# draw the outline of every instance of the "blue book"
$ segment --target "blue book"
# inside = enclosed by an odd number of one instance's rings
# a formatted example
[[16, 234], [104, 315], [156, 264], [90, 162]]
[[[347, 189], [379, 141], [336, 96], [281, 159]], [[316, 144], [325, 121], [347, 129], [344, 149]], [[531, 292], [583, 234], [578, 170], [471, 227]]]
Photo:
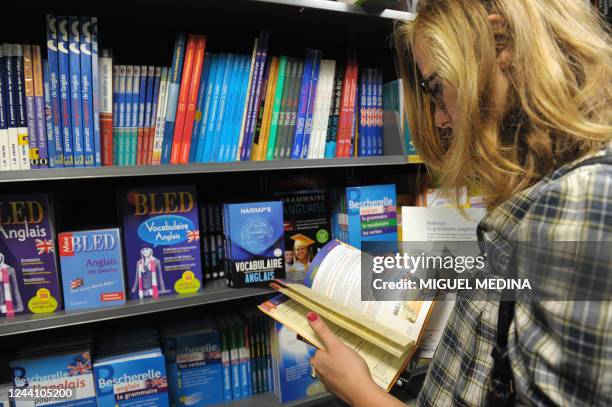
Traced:
[[364, 129], [366, 136], [366, 155], [371, 156], [375, 155], [375, 147], [376, 141], [373, 136], [372, 131], [372, 112], [373, 90], [373, 69], [366, 69], [365, 90], [365, 102], [364, 106], [365, 110], [364, 119]]
[[339, 116], [342, 100], [342, 87], [344, 78], [345, 70], [343, 66], [340, 65], [336, 67], [334, 77], [332, 102], [330, 106], [329, 120], [326, 138], [325, 153], [325, 158], [334, 158], [336, 154], [336, 142], [339, 124]]
[[82, 102], [81, 79], [80, 54], [80, 30], [78, 17], [74, 16], [68, 16], [68, 31], [69, 44], [68, 48], [69, 54], [70, 86], [71, 119], [74, 153], [74, 167], [84, 167], [84, 141], [82, 123]]
[[69, 45], [69, 31], [68, 20], [66, 16], [57, 16], [58, 42], [58, 47], [59, 93], [61, 112], [61, 124], [64, 158], [64, 167], [74, 167], [74, 140], [72, 124], [71, 81], [70, 70]]
[[127, 77], [127, 68], [124, 64], [119, 67], [119, 81], [118, 104], [118, 123], [117, 140], [118, 138], [117, 147], [117, 163], [121, 166], [126, 165], [125, 158], [125, 152], [126, 146], [125, 140], [126, 124], [127, 120], [126, 115], [127, 88], [126, 89]]
[[225, 204], [224, 209], [224, 224], [227, 250], [226, 251], [228, 282], [231, 287], [239, 287], [266, 284], [277, 278], [285, 278], [284, 255], [284, 245], [283, 210], [281, 201], [273, 201], [238, 204]]
[[358, 156], [367, 156], [367, 136], [365, 121], [365, 117], [367, 109], [366, 72], [370, 70], [366, 68], [361, 70], [360, 75], [360, 81], [358, 85], [358, 98], [359, 102], [358, 107]]
[[365, 241], [397, 241], [397, 231], [396, 196], [395, 185], [389, 184], [387, 185], [379, 185], [355, 187], [346, 188], [346, 209], [348, 217], [348, 243], [356, 248], [361, 249], [361, 243]]
[[223, 78], [221, 85], [219, 99], [217, 109], [217, 116], [214, 131], [213, 143], [210, 158], [211, 162], [219, 162], [219, 152], [221, 148], [223, 135], [223, 131], [225, 127], [226, 117], [226, 107], [228, 103], [228, 97], [230, 84], [234, 66], [235, 64], [236, 56], [232, 54], [228, 54], [226, 60]]
[[142, 157], [141, 160], [141, 165], [146, 165], [149, 160], [152, 145], [150, 144], [152, 135], [150, 132], [153, 98], [155, 75], [155, 66], [148, 66], [147, 73], [147, 81], [146, 92], [145, 107], [144, 126], [143, 124], [144, 134], [141, 152]]
[[[219, 56], [215, 54], [211, 54], [208, 58], [210, 60], [210, 64], [206, 86], [205, 103], [202, 112], [202, 118], [198, 125], [198, 139], [194, 157], [194, 162], [201, 162], [200, 159], [203, 155], [205, 144], [205, 139], [207, 126], [210, 119], [210, 109], [212, 102], [212, 96], [219, 63]], [[192, 150], [194, 150], [192, 145]]]
[[228, 155], [229, 157], [230, 146], [233, 128], [234, 111], [236, 103], [237, 85], [239, 81], [240, 73], [241, 55], [232, 55], [232, 64], [225, 111], [223, 121], [223, 125], [222, 134], [217, 156], [217, 161], [223, 162]]
[[230, 332], [224, 315], [216, 316], [216, 324], [220, 332], [221, 348], [222, 374], [222, 389], [223, 399], [226, 403], [232, 401], [232, 383], [231, 360], [230, 356], [231, 342], [231, 332]]
[[38, 388], [43, 389], [60, 388], [67, 388], [76, 389], [75, 394], [69, 401], [61, 400], [54, 402], [42, 397], [16, 402], [15, 407], [40, 405], [51, 406], [87, 406], [96, 407], [96, 388], [92, 366], [90, 350], [85, 348], [73, 351], [67, 351], [46, 355], [39, 355], [10, 361], [14, 389], [28, 389]]
[[94, 370], [97, 400], [97, 407], [146, 406], [169, 406], [168, 389], [168, 380], [165, 367], [165, 360], [164, 356], [159, 348], [153, 348], [149, 350], [98, 358], [94, 364]]
[[92, 92], [93, 124], [94, 128], [94, 136], [95, 166], [101, 166], [102, 164], [101, 138], [100, 123], [100, 93], [99, 88], [100, 84], [99, 71], [99, 61], [98, 57], [99, 53], [98, 46], [98, 23], [96, 17], [91, 17], [91, 48], [92, 84], [91, 88]]
[[129, 148], [127, 165], [136, 166], [138, 135], [138, 125], [140, 101], [141, 77], [141, 66], [133, 66], [133, 76], [131, 94], [132, 92], [131, 107], [131, 122], [130, 127], [128, 130], [127, 141]]
[[123, 142], [126, 147], [127, 153], [120, 157], [120, 165], [133, 165], [131, 161], [132, 153], [131, 144], [131, 136], [137, 121], [133, 121], [133, 112], [134, 98], [138, 99], [138, 94], [134, 92], [133, 88], [135, 67], [138, 69], [137, 77], [139, 78], [139, 67], [136, 67], [127, 64], [126, 69], [125, 96], [125, 113]]
[[200, 407], [224, 402], [223, 393], [223, 367], [221, 353], [221, 335], [212, 319], [203, 319], [186, 323], [164, 326], [161, 333], [164, 352], [166, 359], [166, 368], [169, 381], [169, 395], [171, 405]]
[[191, 141], [188, 162], [191, 163], [195, 162], [198, 141], [199, 131], [203, 118], [203, 112], [205, 104], [207, 84], [209, 75], [212, 55], [210, 53], [206, 53], [204, 59], [203, 67], [198, 92], [198, 96], [196, 106], [196, 111], [194, 119], [194, 125], [192, 131]]
[[175, 44], [169, 80], [167, 104], [166, 107], [166, 117], [165, 119], [161, 161], [162, 164], [169, 164], [173, 139], [174, 126], [178, 101], [182, 71], [186, 42], [186, 38], [185, 34], [178, 34]]
[[121, 240], [119, 228], [73, 232], [66, 232], [58, 234], [58, 241], [65, 309], [70, 310], [96, 308], [124, 304], [126, 299], [125, 290]]
[[119, 120], [119, 103], [120, 83], [119, 79], [120, 75], [120, 69], [119, 65], [113, 65], [113, 72], [112, 77], [113, 85], [113, 94], [112, 98], [113, 102], [112, 110], [115, 114], [112, 114], [112, 126], [113, 130], [112, 133], [113, 165], [116, 166], [118, 165], [118, 136], [119, 128], [118, 130]]
[[236, 161], [237, 157], [239, 140], [243, 114], [247, 100], [248, 84], [250, 69], [251, 57], [247, 55], [243, 55], [241, 58], [241, 62], [239, 74], [240, 76], [236, 105], [234, 112], [234, 116], [232, 120], [233, 125], [230, 143], [230, 147], [226, 153], [225, 161]]
[[49, 91], [51, 99], [51, 104], [53, 124], [53, 132], [55, 151], [49, 150], [49, 156], [54, 155], [55, 159], [55, 167], [60, 168], [64, 166], [64, 155], [62, 137], [62, 131], [61, 108], [59, 82], [60, 84], [59, 72], [58, 39], [56, 21], [55, 15], [47, 14], [47, 52], [49, 68]]
[[299, 100], [293, 140], [293, 144], [291, 148], [291, 159], [301, 159], [301, 151], [306, 117], [308, 106], [308, 99], [310, 87], [310, 82], [312, 78], [312, 74], [314, 62], [314, 50], [307, 49], [305, 58], [303, 75], [301, 84]]
[[91, 18], [82, 16], [78, 18], [78, 23], [80, 27], [80, 42], [79, 49], [80, 53], [81, 99], [82, 124], [81, 124], [84, 154], [84, 165], [87, 167], [95, 166], [95, 146], [94, 137], [92, 87], [93, 81], [92, 74], [91, 31]]
[[218, 109], [222, 86], [225, 74], [227, 64], [228, 56], [227, 54], [220, 54], [219, 58], [212, 96], [210, 111], [206, 130], [206, 134], [204, 138], [205, 143], [201, 158], [200, 158], [199, 162], [209, 162], [213, 148], [216, 125], [218, 114]]
[[263, 41], [262, 42], [261, 53], [259, 65], [259, 69], [257, 72], [257, 78], [256, 82], [253, 108], [251, 112], [250, 120], [248, 128], [248, 136], [246, 140], [246, 144], [242, 143], [245, 151], [243, 160], [250, 160], [255, 129], [262, 95], [263, 79], [267, 56], [267, 50], [269, 39], [269, 32], [265, 30], [262, 34]]
[[[43, 60], [43, 75], [44, 101], [45, 123], [46, 134], [48, 151], [49, 151], [49, 168], [56, 168], [55, 153], [55, 141], [53, 131], [53, 112], [51, 102], [51, 97], [49, 87], [49, 71], [48, 60]], [[2, 106], [0, 106], [0, 115], [4, 115]], [[2, 131], [2, 123], [0, 123], [0, 131]], [[0, 99], [2, 98], [1, 91], [0, 92]], [[2, 142], [0, 139], [0, 145]]]
[[383, 71], [378, 68], [376, 78], [376, 101], [377, 116], [376, 139], [378, 140], [377, 145], [377, 155], [380, 156], [384, 155], [383, 128], [383, 110]]
[[136, 159], [136, 165], [141, 165], [142, 162], [144, 143], [145, 123], [147, 98], [148, 76], [148, 68], [145, 64], [140, 67], [140, 83], [138, 108], [137, 139], [137, 144], [134, 152]]
[[244, 78], [244, 74], [245, 60], [244, 55], [237, 55], [235, 71], [232, 77], [232, 83], [230, 86], [230, 95], [232, 101], [232, 105], [229, 113], [227, 134], [226, 138], [224, 151], [220, 161], [227, 162], [235, 160], [235, 154], [232, 158], [231, 153], [232, 149], [238, 138], [240, 129], [240, 120], [243, 112], [242, 93]]
[[309, 90], [308, 105], [306, 113], [306, 117], [304, 127], [304, 134], [303, 136], [301, 158], [305, 159], [308, 158], [309, 144], [312, 130], [313, 118], [318, 82], [320, 73], [320, 69], [322, 52], [319, 50], [314, 50], [312, 75], [309, 85]]

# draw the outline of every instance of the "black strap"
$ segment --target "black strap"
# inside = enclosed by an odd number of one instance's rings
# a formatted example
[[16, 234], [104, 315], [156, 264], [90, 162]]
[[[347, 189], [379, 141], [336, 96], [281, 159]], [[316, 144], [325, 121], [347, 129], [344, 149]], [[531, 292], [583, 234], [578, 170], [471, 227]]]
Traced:
[[[515, 301], [500, 301], [496, 338], [496, 342], [491, 353], [494, 362], [491, 377], [491, 385], [492, 389], [488, 397], [487, 405], [496, 407], [513, 406], [515, 403], [515, 392], [508, 352], [508, 341], [509, 329], [514, 316]], [[591, 157], [580, 162], [566, 171], [558, 174], [554, 179], [584, 166], [596, 164], [612, 165], [612, 155], [606, 154], [606, 155]]]

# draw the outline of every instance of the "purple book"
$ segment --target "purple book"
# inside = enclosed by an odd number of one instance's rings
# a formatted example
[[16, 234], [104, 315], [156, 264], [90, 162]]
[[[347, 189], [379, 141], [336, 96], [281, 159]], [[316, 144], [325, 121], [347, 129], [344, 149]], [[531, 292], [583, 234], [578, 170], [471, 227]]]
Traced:
[[124, 246], [128, 281], [128, 294], [130, 299], [149, 297], [156, 297], [167, 294], [188, 294], [197, 292], [200, 288], [202, 279], [200, 251], [197, 194], [194, 186], [173, 186], [171, 187], [158, 187], [136, 188], [121, 191], [119, 196], [123, 219]]
[[14, 195], [0, 195], [0, 315], [10, 316], [25, 313], [45, 313], [61, 309], [61, 291], [58, 278], [54, 236], [53, 213], [47, 194], [16, 194]]

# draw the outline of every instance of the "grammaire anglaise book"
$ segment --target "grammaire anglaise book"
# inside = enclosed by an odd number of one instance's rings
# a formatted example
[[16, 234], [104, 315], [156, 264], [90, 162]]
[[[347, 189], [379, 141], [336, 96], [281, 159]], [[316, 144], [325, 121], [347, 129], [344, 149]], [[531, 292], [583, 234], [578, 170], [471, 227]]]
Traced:
[[271, 285], [282, 294], [263, 303], [258, 307], [266, 314], [290, 328], [318, 348], [325, 348], [307, 322], [307, 313], [312, 310], [320, 315], [339, 339], [363, 357], [375, 382], [388, 392], [409, 361], [416, 348], [430, 312], [433, 301], [361, 301], [361, 251], [353, 247], [335, 240], [327, 244], [317, 253], [305, 281], [305, 285], [278, 280]]

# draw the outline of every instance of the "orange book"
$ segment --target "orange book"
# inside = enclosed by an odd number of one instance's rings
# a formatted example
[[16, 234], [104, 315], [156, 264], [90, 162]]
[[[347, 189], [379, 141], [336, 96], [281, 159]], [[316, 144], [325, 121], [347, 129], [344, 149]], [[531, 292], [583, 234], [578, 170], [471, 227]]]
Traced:
[[180, 154], [183, 132], [185, 125], [186, 112], [190, 86], [192, 69], [194, 64], [194, 57], [197, 38], [193, 35], [189, 35], [188, 38], [183, 66], [181, 82], [178, 99], [175, 126], [174, 128], [170, 164], [176, 164], [180, 163]]
[[196, 36], [197, 40], [194, 59], [188, 98], [186, 110], [185, 121], [182, 138], [180, 154], [180, 158], [179, 160], [181, 164], [187, 164], [189, 161], [189, 156], [191, 145], [192, 135], [197, 105], [198, 94], [205, 54], [206, 36]]
[[267, 147], [269, 136], [270, 124], [275, 91], [276, 87], [278, 71], [279, 59], [277, 56], [272, 58], [269, 76], [263, 115], [261, 129], [261, 133], [258, 146], [257, 153], [254, 160], [265, 160], [265, 152], [267, 151]]

